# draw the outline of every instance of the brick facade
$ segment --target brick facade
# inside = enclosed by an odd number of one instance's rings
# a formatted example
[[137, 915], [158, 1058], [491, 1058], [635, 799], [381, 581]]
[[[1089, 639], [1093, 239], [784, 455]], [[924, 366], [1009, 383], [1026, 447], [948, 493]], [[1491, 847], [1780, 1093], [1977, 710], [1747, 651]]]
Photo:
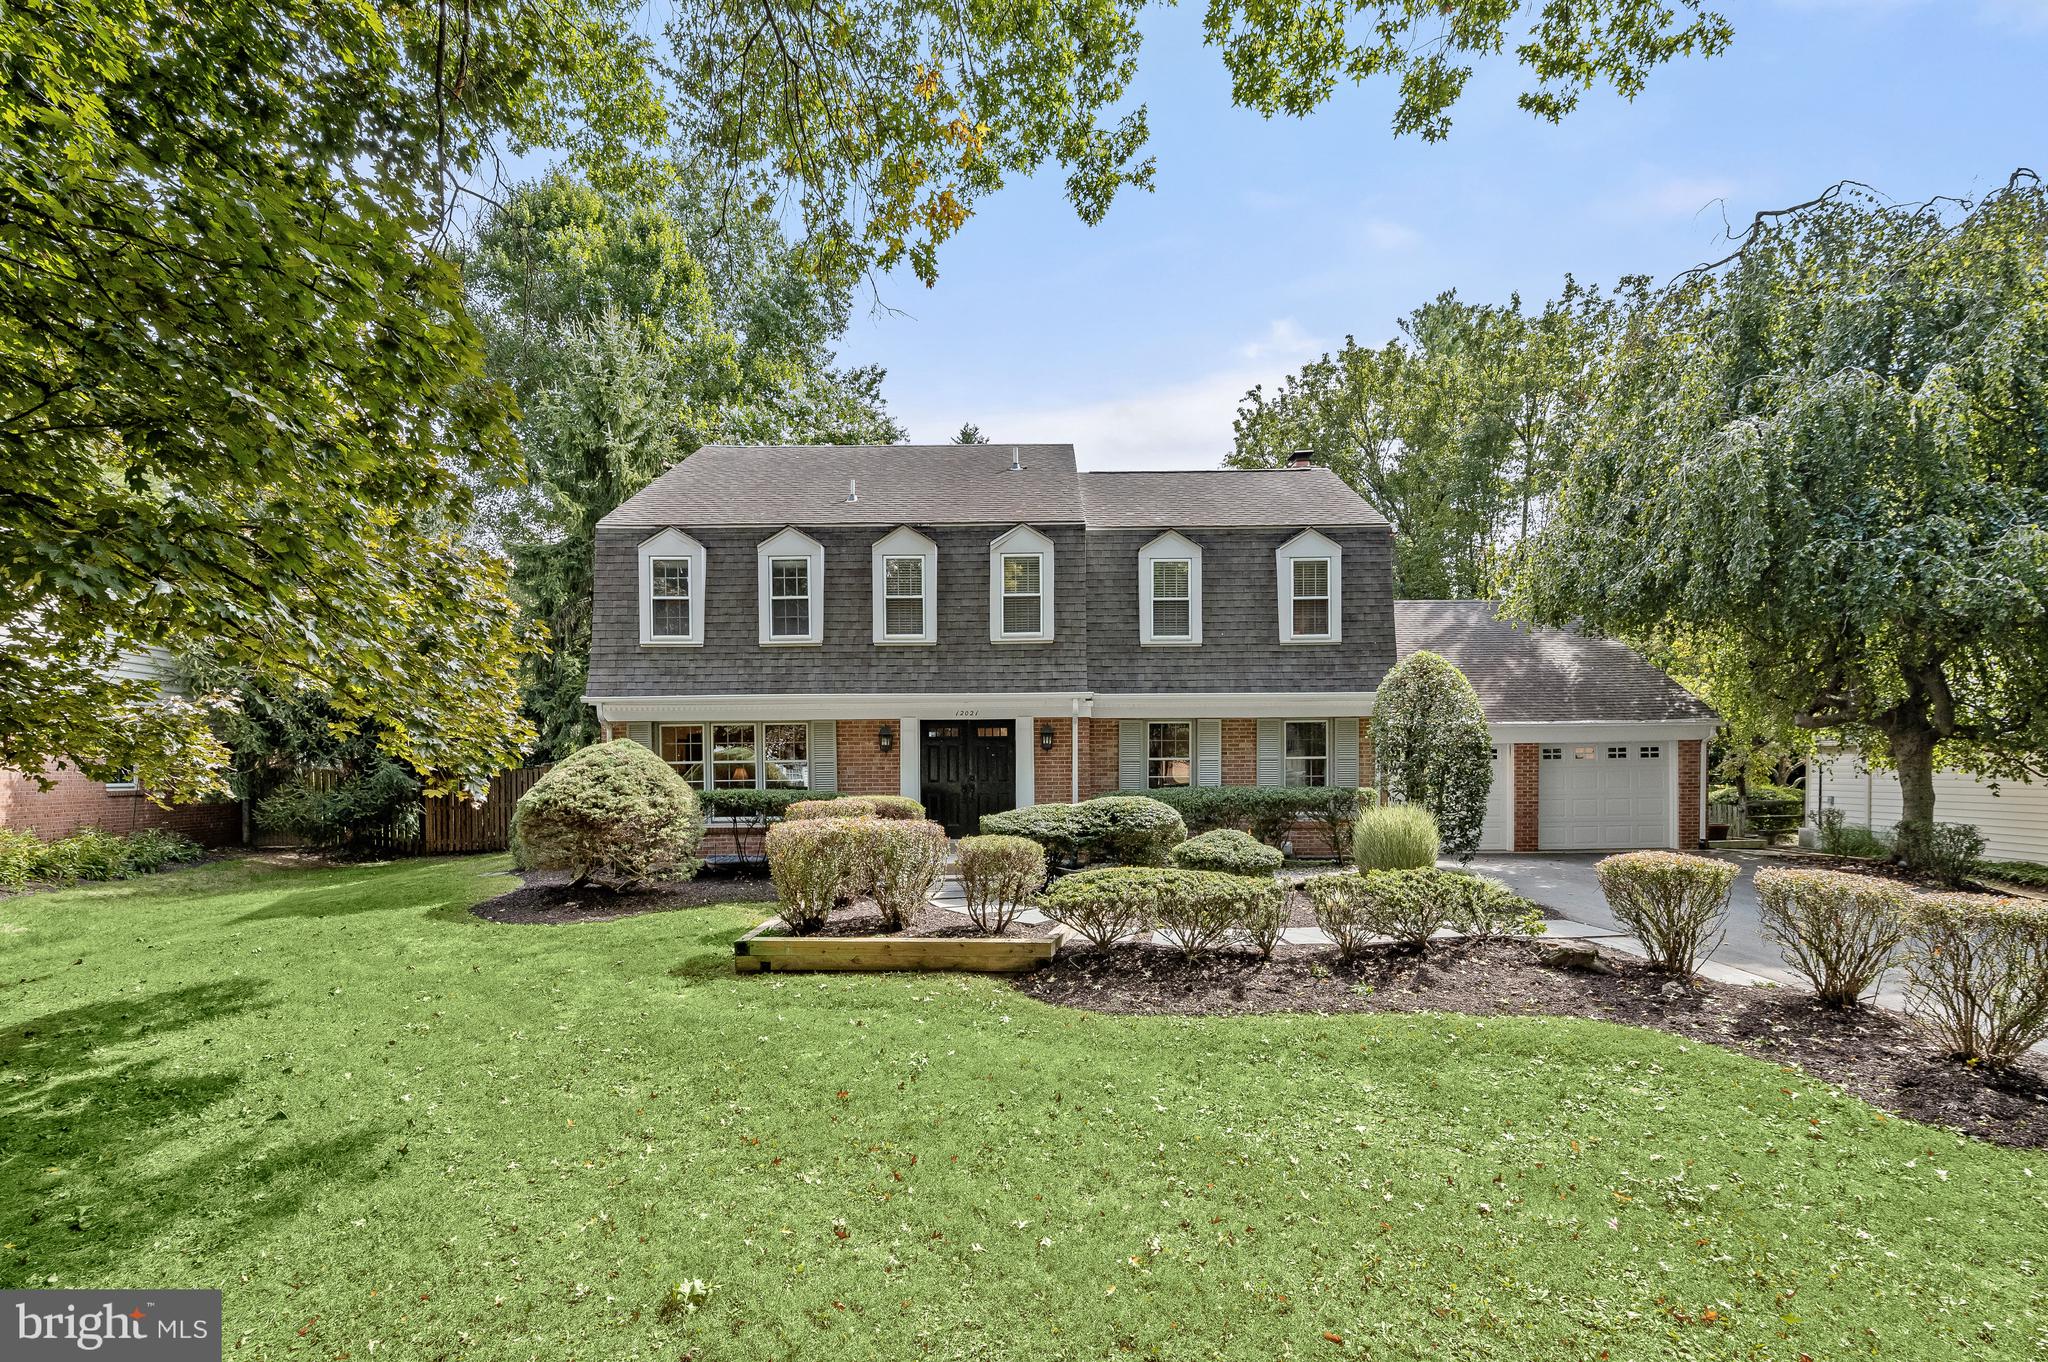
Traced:
[[1253, 719], [1224, 719], [1221, 724], [1222, 734], [1221, 779], [1226, 786], [1253, 785], [1257, 783], [1256, 760], [1257, 721]]
[[[1076, 726], [1070, 716], [1032, 718], [1025, 740], [1031, 742], [1034, 755], [1034, 803], [1040, 804], [1072, 802], [1074, 736]], [[1054, 743], [1050, 752], [1039, 744], [1039, 732], [1048, 724], [1054, 732]]]
[[1532, 852], [1539, 849], [1539, 831], [1540, 743], [1515, 743], [1512, 752], [1513, 802], [1512, 806], [1513, 850], [1519, 852]]
[[[898, 720], [839, 720], [836, 725], [838, 788], [840, 792], [858, 795], [895, 795], [901, 792], [901, 725]], [[886, 753], [879, 751], [879, 733], [885, 727], [892, 731], [892, 750]]]
[[1689, 850], [1700, 846], [1703, 833], [1702, 814], [1704, 741], [1688, 740], [1678, 743], [1677, 777], [1678, 841], [1680, 849]]
[[0, 772], [0, 826], [55, 840], [87, 827], [124, 836], [149, 827], [179, 832], [209, 847], [237, 845], [242, 841], [241, 805], [235, 801], [182, 804], [163, 809], [138, 791], [111, 790], [71, 769], [60, 770], [50, 791], [41, 791], [33, 778], [16, 772]]

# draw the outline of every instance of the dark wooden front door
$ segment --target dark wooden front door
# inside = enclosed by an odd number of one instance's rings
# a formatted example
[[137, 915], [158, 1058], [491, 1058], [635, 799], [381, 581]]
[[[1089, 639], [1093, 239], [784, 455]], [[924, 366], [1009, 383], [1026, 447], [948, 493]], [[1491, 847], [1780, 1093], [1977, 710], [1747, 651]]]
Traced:
[[950, 837], [978, 834], [981, 814], [1006, 811], [1014, 807], [1015, 739], [1013, 721], [945, 720], [922, 723], [922, 799], [930, 819], [943, 825]]

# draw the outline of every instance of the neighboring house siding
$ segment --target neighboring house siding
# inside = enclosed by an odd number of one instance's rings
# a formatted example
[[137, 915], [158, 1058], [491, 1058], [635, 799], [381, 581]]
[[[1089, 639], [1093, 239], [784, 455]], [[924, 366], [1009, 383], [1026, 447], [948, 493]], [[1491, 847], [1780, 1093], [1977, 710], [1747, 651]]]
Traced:
[[0, 772], [0, 827], [32, 832], [50, 841], [90, 827], [121, 836], [150, 827], [180, 832], [210, 847], [232, 845], [241, 842], [241, 808], [237, 802], [179, 804], [167, 809], [160, 807], [136, 790], [113, 790], [68, 768], [57, 773], [52, 789], [42, 792], [33, 778], [16, 772]]
[[1087, 685], [1086, 556], [1080, 527], [1040, 527], [1054, 543], [1054, 642], [993, 644], [989, 638], [989, 543], [1008, 527], [913, 527], [938, 543], [938, 644], [931, 646], [877, 646], [873, 641], [871, 547], [894, 527], [825, 529], [797, 526], [825, 546], [823, 644], [764, 646], [759, 642], [756, 547], [780, 528], [720, 529], [681, 525], [706, 551], [705, 644], [694, 647], [643, 647], [639, 642], [638, 545], [654, 530], [601, 529], [597, 539], [589, 694], [593, 696], [964, 691], [1034, 692], [1084, 689]]
[[[2048, 862], [2048, 785], [2019, 781], [1990, 782], [1963, 772], [1935, 773], [1935, 817], [1938, 822], [1974, 824], [1985, 838], [1987, 858]], [[1810, 818], [1831, 803], [1844, 811], [1845, 821], [1886, 835], [1902, 816], [1902, 800], [1895, 772], [1865, 770], [1856, 754], [1845, 753], [1818, 761], [1807, 785]]]
[[1198, 645], [1142, 645], [1139, 630], [1139, 551], [1159, 535], [1158, 529], [1088, 531], [1088, 678], [1093, 690], [1116, 693], [1356, 691], [1373, 689], [1395, 660], [1391, 532], [1384, 526], [1326, 528], [1321, 531], [1342, 548], [1341, 643], [1285, 645], [1280, 644], [1275, 552], [1302, 529], [1296, 526], [1277, 529], [1183, 529], [1178, 532], [1200, 547], [1202, 556], [1202, 642]]

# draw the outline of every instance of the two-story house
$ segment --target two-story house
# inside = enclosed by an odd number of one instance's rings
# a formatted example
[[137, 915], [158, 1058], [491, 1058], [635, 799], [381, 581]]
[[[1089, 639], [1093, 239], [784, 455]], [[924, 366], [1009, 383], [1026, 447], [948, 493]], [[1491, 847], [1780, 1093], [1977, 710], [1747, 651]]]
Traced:
[[1472, 677], [1499, 740], [1485, 846], [1496, 850], [1692, 845], [1702, 832], [1702, 746], [1715, 724], [1707, 708], [1619, 644], [1497, 622], [1490, 604], [1394, 601], [1390, 526], [1336, 476], [1305, 458], [1280, 471], [1078, 472], [1071, 445], [702, 448], [603, 519], [597, 531], [589, 697], [607, 733], [643, 741], [702, 789], [765, 787], [911, 795], [954, 834], [972, 831], [981, 813], [1168, 785], [1370, 784], [1369, 717], [1377, 684], [1400, 655], [1422, 646], [1446, 654]]

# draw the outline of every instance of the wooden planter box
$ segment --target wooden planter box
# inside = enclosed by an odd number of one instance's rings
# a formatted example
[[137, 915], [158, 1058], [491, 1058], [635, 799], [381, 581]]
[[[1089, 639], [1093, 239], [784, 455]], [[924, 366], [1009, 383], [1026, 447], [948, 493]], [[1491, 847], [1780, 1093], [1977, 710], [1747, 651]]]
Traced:
[[1057, 940], [967, 937], [803, 937], [765, 934], [780, 921], [772, 918], [735, 942], [735, 973], [821, 971], [920, 971], [943, 970], [998, 973], [1026, 972], [1051, 961], [1057, 948]]

